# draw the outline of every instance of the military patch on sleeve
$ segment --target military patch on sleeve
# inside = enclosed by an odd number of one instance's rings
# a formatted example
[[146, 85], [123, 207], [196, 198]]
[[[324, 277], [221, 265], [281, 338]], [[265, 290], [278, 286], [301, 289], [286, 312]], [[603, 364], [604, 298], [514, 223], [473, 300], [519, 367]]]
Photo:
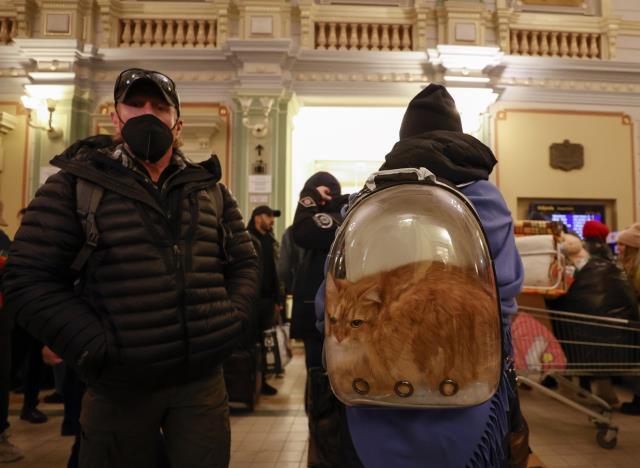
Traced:
[[311, 196], [306, 196], [299, 200], [299, 203], [305, 207], [306, 208], [312, 207], [317, 205]]
[[319, 213], [315, 215], [314, 214], [313, 218], [315, 222], [319, 227], [323, 229], [327, 229], [333, 226], [334, 221], [332, 217], [324, 213]]

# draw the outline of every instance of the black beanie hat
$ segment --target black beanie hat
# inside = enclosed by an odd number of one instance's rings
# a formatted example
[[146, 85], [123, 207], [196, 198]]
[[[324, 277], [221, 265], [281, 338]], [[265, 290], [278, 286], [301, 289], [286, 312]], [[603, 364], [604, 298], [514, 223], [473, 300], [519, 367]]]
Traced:
[[333, 175], [328, 172], [321, 171], [314, 174], [306, 181], [304, 185], [303, 190], [314, 189], [319, 186], [325, 186], [329, 188], [332, 196], [337, 196], [341, 194], [341, 187], [339, 182]]
[[455, 102], [444, 86], [434, 84], [430, 84], [411, 100], [404, 115], [399, 134], [401, 140], [407, 138], [426, 132], [438, 130], [444, 130], [458, 132], [462, 132], [462, 128], [460, 116], [456, 108]]

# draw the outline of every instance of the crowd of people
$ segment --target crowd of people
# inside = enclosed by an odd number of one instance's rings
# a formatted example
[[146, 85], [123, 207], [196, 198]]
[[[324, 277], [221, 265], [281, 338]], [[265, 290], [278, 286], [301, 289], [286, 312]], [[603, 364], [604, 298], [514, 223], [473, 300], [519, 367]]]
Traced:
[[[556, 298], [545, 300], [549, 309], [625, 320], [634, 324], [640, 321], [639, 292], [637, 281], [639, 259], [637, 254], [640, 243], [640, 223], [619, 232], [616, 238], [617, 256], [608, 243], [609, 227], [596, 219], [585, 222], [581, 235], [568, 230], [562, 234], [561, 248], [569, 265], [573, 268], [572, 281], [566, 293]], [[555, 324], [555, 336], [563, 341], [597, 342], [609, 344], [598, 351], [585, 345], [580, 346], [568, 344], [563, 346], [569, 362], [589, 363], [597, 368], [599, 363], [608, 362], [610, 368], [615, 368], [615, 363], [635, 362], [633, 347], [640, 345], [640, 332], [633, 333], [633, 325], [628, 330], [605, 327], [598, 328], [575, 324], [570, 328]], [[616, 377], [617, 381], [630, 389], [635, 394], [633, 401], [621, 403], [605, 371], [597, 371], [598, 377], [580, 376], [580, 386], [587, 391], [592, 391], [625, 414], [640, 415], [640, 379], [632, 376]], [[614, 344], [631, 346], [616, 353], [611, 349]]]
[[[251, 347], [262, 341], [262, 333], [282, 321], [286, 295], [292, 295], [291, 338], [303, 341], [307, 374], [305, 405], [309, 420], [309, 467], [419, 467], [427, 460], [435, 467], [486, 467], [527, 466], [528, 429], [519, 407], [518, 391], [508, 358], [502, 363], [499, 387], [484, 404], [460, 408], [414, 409], [346, 406], [332, 394], [323, 363], [325, 271], [328, 253], [353, 198], [341, 192], [340, 182], [330, 173], [320, 171], [307, 179], [300, 194], [293, 224], [286, 229], [279, 245], [272, 230], [279, 211], [262, 204], [244, 219], [232, 194], [221, 182], [222, 171], [216, 156], [201, 164], [192, 163], [179, 147], [183, 124], [175, 83], [163, 73], [139, 69], [123, 70], [115, 84], [113, 121], [116, 137], [95, 136], [77, 142], [50, 162], [60, 169], [38, 191], [26, 210], [13, 242], [2, 236], [4, 306], [0, 315], [0, 360], [0, 462], [11, 462], [24, 456], [9, 440], [8, 393], [20, 370], [25, 402], [19, 417], [31, 423], [45, 423], [48, 417], [37, 408], [44, 363], [51, 365], [56, 386], [51, 402], [64, 402], [65, 412], [62, 434], [76, 437], [68, 467], [227, 467], [230, 455], [229, 406], [221, 365], [238, 346]], [[431, 84], [409, 103], [400, 130], [400, 138], [380, 169], [425, 168], [465, 196], [476, 211], [487, 238], [502, 315], [501, 339], [505, 356], [512, 354], [509, 327], [523, 279], [523, 267], [514, 243], [512, 217], [498, 189], [488, 179], [497, 161], [489, 148], [464, 132], [453, 100], [444, 87]], [[620, 270], [603, 240], [601, 227], [592, 225], [574, 266], [580, 271], [603, 269], [628, 300], [628, 316], [637, 317], [637, 300], [640, 289], [640, 223], [618, 235]], [[569, 302], [581, 286], [581, 272], [559, 308], [585, 308], [589, 304]], [[24, 348], [20, 363], [10, 361], [10, 336]], [[267, 369], [264, 361], [259, 391], [269, 397], [278, 391], [266, 381]], [[633, 401], [622, 405], [624, 412], [640, 414], [640, 392]], [[618, 302], [605, 311], [599, 301], [596, 314], [620, 309]]]

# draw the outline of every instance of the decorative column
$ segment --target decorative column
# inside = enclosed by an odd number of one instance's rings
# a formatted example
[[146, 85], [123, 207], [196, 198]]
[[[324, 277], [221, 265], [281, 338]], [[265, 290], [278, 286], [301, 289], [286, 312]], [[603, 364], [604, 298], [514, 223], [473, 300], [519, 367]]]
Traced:
[[[255, 206], [266, 204], [286, 213], [287, 169], [290, 158], [290, 133], [289, 102], [291, 98], [291, 65], [294, 55], [291, 36], [291, 2], [284, 0], [237, 0], [239, 28], [238, 38], [229, 38], [227, 45], [228, 51], [234, 55], [237, 62], [237, 71], [238, 84], [233, 95], [232, 130], [233, 190], [243, 213], [248, 217]], [[276, 224], [276, 234], [281, 234], [284, 227], [284, 219]]]
[[[287, 209], [287, 163], [290, 152], [291, 119], [289, 110], [291, 98], [290, 94], [282, 91], [275, 95], [274, 90], [259, 92], [253, 91], [251, 95], [244, 91], [237, 93], [234, 99], [235, 107], [232, 120], [233, 138], [233, 180], [234, 194], [243, 213], [248, 217], [253, 209], [259, 205], [268, 205], [275, 209], [280, 209], [284, 213]], [[276, 224], [276, 232], [279, 236], [285, 227], [284, 221]]]
[[[22, 183], [23, 179], [21, 170], [24, 166], [24, 155], [23, 136], [24, 116], [19, 116], [17, 104], [13, 110], [17, 115], [4, 111], [0, 111], [0, 199], [4, 204], [4, 216], [9, 226], [2, 229], [11, 237], [15, 234], [16, 225], [14, 215], [23, 205]], [[13, 106], [3, 106], [5, 110]]]
[[17, 121], [16, 117], [6, 112], [0, 112], [0, 174], [4, 169], [4, 150], [3, 137], [15, 129]]

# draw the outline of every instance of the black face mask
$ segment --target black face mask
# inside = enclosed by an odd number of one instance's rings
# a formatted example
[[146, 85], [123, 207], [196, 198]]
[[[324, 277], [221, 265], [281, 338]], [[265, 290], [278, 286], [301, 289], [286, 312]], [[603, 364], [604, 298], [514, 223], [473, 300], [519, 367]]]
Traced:
[[174, 138], [171, 129], [155, 116], [151, 114], [145, 114], [143, 115], [129, 119], [124, 125], [121, 131], [123, 139], [135, 156], [142, 160], [154, 163], [161, 159], [162, 157], [173, 144]]

